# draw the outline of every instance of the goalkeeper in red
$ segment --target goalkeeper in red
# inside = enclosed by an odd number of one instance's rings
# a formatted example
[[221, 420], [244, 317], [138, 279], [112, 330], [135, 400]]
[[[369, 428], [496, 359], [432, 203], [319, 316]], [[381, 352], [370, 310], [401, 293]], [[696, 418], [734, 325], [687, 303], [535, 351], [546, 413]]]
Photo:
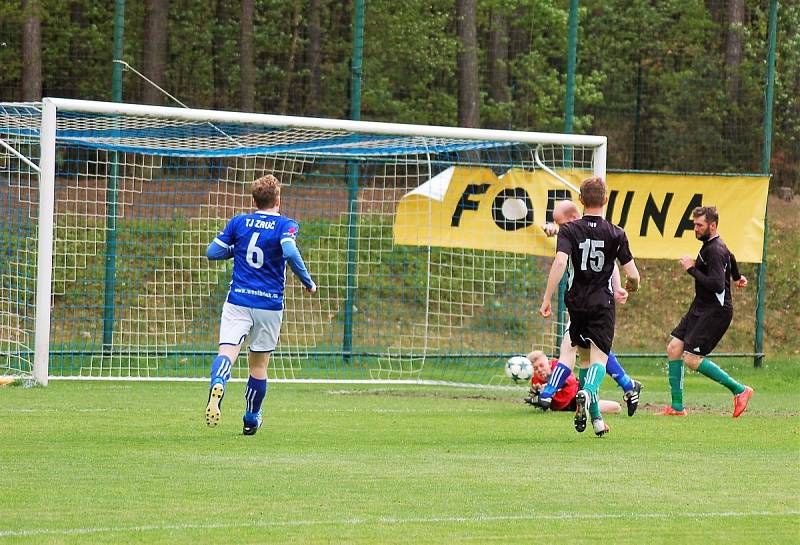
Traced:
[[212, 364], [211, 381], [206, 412], [206, 420], [209, 427], [217, 426], [220, 418], [220, 407], [231, 372], [245, 339], [249, 341], [248, 361], [249, 367], [249, 378], [245, 391], [245, 412], [243, 418], [243, 435], [254, 435], [262, 424], [261, 407], [267, 392], [267, 368], [270, 356], [277, 346], [282, 320], [284, 304], [285, 270], [287, 262], [308, 293], [314, 293], [317, 288], [306, 268], [295, 242], [300, 226], [295, 220], [279, 214], [281, 184], [273, 175], [266, 175], [253, 182], [252, 193], [255, 212], [239, 215], [229, 221], [222, 232], [208, 245], [207, 254], [208, 260], [234, 259], [229, 293], [223, 307], [220, 324], [219, 351]]
[[683, 416], [687, 414], [683, 404], [683, 383], [684, 365], [702, 374], [729, 389], [733, 395], [733, 418], [738, 417], [745, 411], [754, 391], [750, 388], [737, 382], [707, 357], [719, 342], [732, 322], [733, 310], [730, 278], [734, 280], [738, 288], [745, 288], [748, 279], [739, 273], [735, 259], [717, 232], [719, 217], [717, 209], [712, 206], [694, 208], [692, 213], [695, 237], [703, 243], [696, 259], [684, 255], [680, 260], [682, 267], [695, 279], [695, 297], [688, 311], [671, 334], [672, 338], [667, 347], [669, 377], [672, 399], [671, 406], [666, 406], [662, 414], [670, 416]]

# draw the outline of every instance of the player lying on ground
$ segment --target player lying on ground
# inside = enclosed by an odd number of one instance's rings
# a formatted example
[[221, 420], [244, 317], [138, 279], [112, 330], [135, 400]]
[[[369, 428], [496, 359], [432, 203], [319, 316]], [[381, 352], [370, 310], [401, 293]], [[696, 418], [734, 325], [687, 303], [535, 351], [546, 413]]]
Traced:
[[566, 353], [560, 354], [559, 361], [571, 370], [575, 364], [578, 348], [581, 352], [581, 367], [588, 367], [584, 387], [576, 395], [577, 409], [575, 419], [575, 429], [580, 432], [585, 431], [588, 411], [596, 435], [601, 436], [609, 431], [600, 413], [598, 393], [613, 340], [615, 323], [615, 299], [611, 284], [614, 263], [618, 260], [627, 277], [625, 288], [628, 292], [637, 291], [639, 284], [639, 274], [630, 252], [627, 237], [622, 229], [606, 221], [603, 216], [603, 209], [608, 200], [606, 185], [602, 179], [594, 177], [583, 180], [580, 189], [580, 200], [585, 208], [584, 217], [561, 225], [558, 234], [556, 255], [550, 270], [539, 313], [544, 317], [550, 317], [552, 296], [565, 273], [569, 267], [568, 284], [564, 299], [570, 317], [569, 334], [571, 345]]
[[669, 377], [672, 399], [671, 406], [666, 406], [662, 414], [672, 416], [683, 416], [687, 414], [683, 404], [683, 389], [684, 365], [719, 383], [729, 389], [734, 397], [733, 418], [739, 417], [745, 410], [753, 394], [752, 388], [737, 382], [707, 357], [725, 334], [733, 318], [733, 306], [730, 282], [732, 277], [738, 289], [747, 286], [747, 278], [740, 274], [734, 257], [717, 232], [719, 216], [716, 208], [711, 206], [696, 207], [692, 213], [696, 238], [703, 243], [696, 260], [684, 255], [680, 260], [682, 266], [695, 280], [695, 297], [689, 309], [671, 334], [672, 338], [667, 347]]
[[[546, 384], [558, 362], [554, 359], [550, 360], [543, 351], [533, 351], [525, 356], [533, 365], [533, 374], [531, 378], [530, 397], [524, 399], [529, 404], [535, 405], [542, 389]], [[564, 382], [563, 386], [553, 395], [549, 407], [551, 411], [573, 411], [577, 410], [576, 396], [580, 386], [574, 375], [570, 374]], [[621, 412], [621, 405], [615, 401], [604, 400], [600, 399], [599, 404], [601, 412], [617, 414]]]
[[280, 215], [280, 183], [273, 175], [266, 175], [253, 182], [252, 193], [255, 212], [234, 217], [207, 247], [208, 260], [234, 259], [230, 289], [223, 307], [220, 325], [219, 352], [212, 365], [210, 390], [206, 412], [206, 420], [209, 427], [215, 427], [220, 419], [220, 407], [231, 372], [245, 339], [249, 339], [248, 361], [249, 367], [249, 378], [245, 393], [246, 408], [243, 418], [243, 435], [254, 435], [262, 424], [261, 407], [267, 392], [267, 368], [270, 356], [277, 346], [281, 326], [284, 303], [285, 269], [287, 262], [308, 293], [314, 293], [317, 288], [306, 268], [295, 242], [300, 225], [293, 219]]
[[[606, 370], [623, 390], [623, 398], [626, 403], [629, 416], [633, 416], [638, 406], [642, 386], [640, 382], [631, 379], [622, 367], [614, 353], [609, 352]], [[558, 234], [558, 227], [566, 223], [579, 219], [581, 215], [576, 204], [569, 200], [563, 200], [556, 203], [552, 214], [554, 223], [549, 223], [542, 227], [549, 238]], [[545, 410], [550, 407], [550, 401], [558, 390], [564, 387], [565, 381], [572, 375], [569, 367], [562, 363], [556, 363], [552, 380], [540, 393], [536, 405]], [[621, 285], [618, 268], [615, 264], [612, 276], [612, 287], [616, 303], [623, 304], [627, 301], [628, 293]], [[560, 348], [562, 354], [569, 350], [571, 343], [569, 336], [565, 335]], [[579, 369], [579, 379], [582, 386], [586, 372], [584, 368]]]

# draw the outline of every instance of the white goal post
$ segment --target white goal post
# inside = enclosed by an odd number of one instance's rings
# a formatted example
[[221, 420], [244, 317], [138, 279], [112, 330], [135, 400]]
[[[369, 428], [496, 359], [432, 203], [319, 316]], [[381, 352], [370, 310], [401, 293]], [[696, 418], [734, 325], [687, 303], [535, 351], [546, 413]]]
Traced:
[[[538, 347], [554, 352], [558, 334], [553, 325], [530, 312], [544, 285], [553, 243], [540, 232], [556, 198], [570, 197], [582, 177], [606, 175], [606, 137], [368, 122], [46, 98], [42, 102], [23, 106], [0, 103], [0, 171], [5, 199], [26, 211], [6, 221], [32, 221], [11, 237], [0, 300], [0, 373], [29, 374], [42, 385], [50, 378], [200, 380], [206, 377], [210, 354], [215, 351], [218, 316], [230, 275], [230, 267], [205, 261], [204, 247], [233, 215], [249, 211], [249, 182], [270, 171], [284, 183], [283, 212], [301, 222], [299, 246], [320, 287], [319, 298], [305, 298], [289, 274], [282, 339], [270, 365], [271, 380], [369, 380], [491, 383], [503, 372], [499, 360]], [[35, 254], [35, 280], [27, 277]]]

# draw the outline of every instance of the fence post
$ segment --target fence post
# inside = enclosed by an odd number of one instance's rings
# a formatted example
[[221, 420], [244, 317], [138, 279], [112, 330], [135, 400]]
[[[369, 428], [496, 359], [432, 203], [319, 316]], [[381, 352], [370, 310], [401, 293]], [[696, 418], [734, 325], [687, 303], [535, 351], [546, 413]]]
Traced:
[[[775, 60], [777, 40], [777, 0], [770, 0], [768, 41], [767, 72], [765, 95], [764, 120], [764, 142], [762, 152], [762, 172], [768, 176], [770, 172], [772, 139], [775, 68]], [[766, 270], [768, 231], [768, 210], [765, 210], [762, 258], [758, 268], [758, 285], [756, 315], [755, 321], [754, 362], [754, 367], [761, 367], [763, 362], [763, 351], [764, 317]]]
[[[564, 132], [570, 134], [573, 130], [576, 61], [579, 0], [571, 0], [568, 24], [568, 43], [567, 74], [565, 100]], [[567, 287], [566, 272], [559, 283], [558, 291], [557, 330], [557, 346], [560, 347], [562, 339], [565, 333], [566, 311], [564, 297]], [[572, 159], [571, 149], [566, 148], [564, 153], [565, 167], [570, 166]]]
[[[118, 167], [119, 163], [118, 152], [114, 151], [111, 155], [111, 169], [107, 180], [106, 217], [106, 236], [104, 272], [103, 338], [102, 345], [103, 354], [110, 354], [112, 346], [115, 315], [115, 285], [116, 263], [116, 226]], [[122, 61], [124, 26], [124, 0], [116, 0], [115, 4], [113, 46], [112, 59]], [[112, 102], [122, 102], [122, 65], [117, 62], [112, 62]]]
[[[353, 312], [357, 269], [358, 246], [357, 241], [357, 202], [359, 167], [355, 161], [348, 161], [347, 166], [348, 188], [348, 241], [346, 289], [344, 311], [343, 338], [342, 350], [344, 360], [349, 360], [352, 353]], [[362, 66], [364, 10], [364, 0], [356, 0], [354, 7], [354, 25], [353, 52], [351, 68], [351, 108], [350, 117], [354, 120], [360, 120], [361, 106], [361, 88]]]

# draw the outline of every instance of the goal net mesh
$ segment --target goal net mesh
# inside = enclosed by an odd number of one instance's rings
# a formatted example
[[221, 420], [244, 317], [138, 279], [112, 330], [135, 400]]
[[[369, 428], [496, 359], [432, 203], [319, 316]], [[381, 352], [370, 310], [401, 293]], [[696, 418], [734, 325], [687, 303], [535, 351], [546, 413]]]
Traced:
[[[298, 245], [320, 290], [311, 297], [287, 270], [284, 319], [279, 345], [270, 362], [269, 377], [278, 379], [415, 380], [485, 383], [504, 382], [503, 365], [508, 356], [540, 348], [554, 355], [563, 323], [539, 317], [538, 310], [551, 258], [530, 252], [521, 235], [541, 232], [556, 199], [569, 196], [569, 190], [553, 174], [579, 180], [593, 172], [593, 147], [315, 129], [247, 123], [217, 123], [128, 115], [104, 115], [59, 111], [57, 117], [49, 372], [51, 377], [166, 378], [200, 379], [206, 376], [217, 345], [220, 311], [227, 292], [232, 263], [207, 261], [205, 248], [231, 217], [252, 210], [251, 182], [269, 172], [282, 181], [281, 213], [301, 223]], [[7, 104], [0, 106], [0, 249], [0, 373], [30, 374], [33, 357], [38, 221], [41, 104]], [[548, 185], [546, 209], [531, 210], [528, 194], [538, 191], [536, 183]], [[525, 191], [508, 187], [498, 194], [493, 185], [511, 174], [525, 178]], [[247, 362], [240, 357], [232, 377], [247, 378]], [[458, 178], [464, 179], [453, 208], [450, 195]], [[476, 222], [489, 201], [488, 221]], [[521, 236], [510, 243], [502, 242], [507, 234]], [[458, 240], [451, 239], [454, 228], [461, 229]]]

